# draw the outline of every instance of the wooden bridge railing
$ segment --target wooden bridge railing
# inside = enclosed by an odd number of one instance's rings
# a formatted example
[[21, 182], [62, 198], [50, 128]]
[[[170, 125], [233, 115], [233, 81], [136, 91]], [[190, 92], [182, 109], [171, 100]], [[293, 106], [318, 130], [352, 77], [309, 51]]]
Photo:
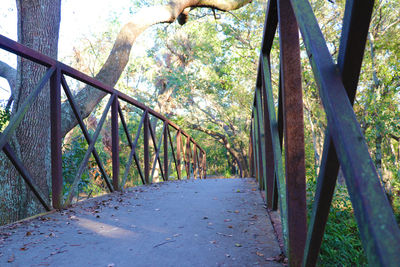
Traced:
[[[143, 184], [151, 183], [157, 161], [161, 175], [164, 181], [168, 180], [169, 174], [169, 154], [172, 154], [178, 180], [182, 178], [182, 160], [189, 180], [191, 171], [195, 177], [206, 178], [206, 153], [187, 133], [165, 117], [132, 98], [64, 64], [0, 35], [0, 48], [27, 59], [46, 67], [47, 71], [32, 92], [11, 119], [8, 125], [0, 136], [0, 148], [9, 159], [46, 210], [57, 209], [69, 205], [76, 194], [76, 189], [91, 155], [93, 155], [102, 176], [110, 192], [123, 188], [126, 182], [132, 162], [134, 161]], [[49, 99], [50, 103], [51, 133], [51, 145], [52, 203], [48, 203], [47, 199], [41, 194], [28, 170], [17, 156], [9, 144], [10, 140], [28, 109], [48, 82], [50, 83]], [[62, 101], [61, 88], [63, 89], [84, 136], [88, 144], [88, 148], [80, 165], [67, 198], [63, 202], [62, 150], [61, 119], [62, 119], [61, 108]], [[94, 134], [90, 135], [83, 121], [79, 108], [65, 78], [66, 76], [108, 93], [109, 98]], [[95, 144], [109, 112], [111, 112], [111, 123], [112, 179], [110, 179], [95, 147]], [[143, 111], [137, 132], [131, 136], [119, 102], [124, 102], [134, 106]], [[119, 178], [120, 165], [119, 158], [120, 154], [119, 143], [120, 134], [119, 130], [121, 124], [128, 141], [130, 149], [129, 159], [126, 165], [122, 181]], [[150, 124], [150, 115], [163, 122], [162, 134], [157, 143], [157, 138], [155, 130]], [[144, 170], [142, 170], [138, 153], [138, 140], [143, 133], [143, 151]], [[155, 152], [152, 158], [153, 166], [150, 160], [151, 152], [149, 148], [150, 138]], [[159, 153], [163, 153], [164, 161], [162, 165]], [[177, 131], [173, 141], [171, 130]], [[161, 151], [161, 142], [163, 142], [163, 151]]]
[[[261, 189], [265, 189], [268, 208], [276, 210], [279, 203], [285, 247], [291, 266], [315, 266], [317, 261], [340, 165], [344, 174], [365, 253], [371, 266], [398, 266], [400, 262], [400, 232], [391, 208], [380, 182], [361, 130], [352, 107], [356, 92], [369, 25], [374, 4], [374, 0], [347, 0], [343, 23], [337, 65], [333, 60], [308, 0], [269, 0], [265, 23], [264, 32], [255, 92], [250, 141], [251, 163], [254, 176], [258, 178]], [[322, 158], [312, 214], [307, 231], [304, 135], [301, 73], [299, 39], [299, 28], [301, 33], [328, 121]], [[278, 24], [279, 24], [280, 58], [280, 73], [278, 110], [276, 114], [271, 82], [270, 53]], [[285, 163], [284, 165], [282, 152], [284, 151]]]

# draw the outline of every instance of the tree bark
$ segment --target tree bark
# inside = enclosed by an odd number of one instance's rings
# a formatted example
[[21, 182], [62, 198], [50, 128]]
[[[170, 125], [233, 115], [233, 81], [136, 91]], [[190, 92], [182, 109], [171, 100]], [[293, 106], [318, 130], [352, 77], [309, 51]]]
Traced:
[[[50, 194], [51, 177], [50, 166], [50, 137], [49, 86], [47, 85], [42, 91], [32, 105], [16, 130], [11, 143], [14, 150], [32, 176], [34, 182], [44, 195], [48, 198]], [[18, 18], [18, 42], [53, 58], [57, 58], [58, 42], [60, 19], [61, 0], [17, 0]], [[42, 211], [41, 205], [25, 185], [18, 173], [5, 158], [4, 154], [1, 154], [0, 179], [0, 225], [27, 217]], [[11, 114], [15, 114], [42, 77], [46, 69], [25, 59], [18, 58], [17, 74], [15, 86], [14, 103]]]

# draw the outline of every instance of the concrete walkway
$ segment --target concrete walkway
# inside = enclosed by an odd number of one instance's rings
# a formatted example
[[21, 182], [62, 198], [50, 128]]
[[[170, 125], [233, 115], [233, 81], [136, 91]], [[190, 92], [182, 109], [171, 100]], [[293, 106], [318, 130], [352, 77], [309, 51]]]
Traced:
[[134, 188], [124, 194], [116, 193], [100, 197], [83, 202], [70, 209], [0, 229], [0, 266], [152, 266], [282, 266], [273, 259], [281, 253], [256, 183], [253, 179], [209, 179], [168, 182]]

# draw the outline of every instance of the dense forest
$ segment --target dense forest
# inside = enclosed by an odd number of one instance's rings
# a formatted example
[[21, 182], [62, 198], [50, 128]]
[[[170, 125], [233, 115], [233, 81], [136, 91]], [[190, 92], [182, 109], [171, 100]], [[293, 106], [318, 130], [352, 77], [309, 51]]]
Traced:
[[[186, 6], [181, 14], [173, 19], [160, 18], [145, 25], [134, 31], [115, 14], [108, 22], [108, 26], [102, 34], [85, 35], [71, 50], [71, 54], [59, 60], [118, 89], [151, 107], [184, 128], [207, 152], [208, 176], [229, 177], [250, 175], [248, 151], [251, 112], [266, 5], [266, 1], [233, 1], [237, 6], [217, 6], [205, 8]], [[385, 191], [400, 222], [400, 0], [376, 0], [354, 108]], [[332, 262], [347, 265], [366, 265], [366, 261], [343, 178], [340, 173], [320, 257], [320, 264]], [[308, 205], [310, 211], [323, 148], [326, 119], [305, 49], [301, 43]], [[23, 200], [20, 193], [27, 191], [22, 182], [10, 181], [9, 165], [1, 153], [2, 162], [0, 169], [0, 224], [38, 213], [41, 209], [32, 195]], [[312, 0], [311, 3], [332, 55], [337, 58], [345, 1]], [[88, 145], [76, 123], [66, 118], [64, 127], [63, 158], [64, 192], [68, 194], [72, 181]], [[13, 69], [0, 60], [0, 75], [9, 82], [12, 98], [0, 107], [0, 131], [4, 130], [13, 114], [24, 97], [16, 88], [27, 88], [38, 80], [22, 82], [20, 78], [31, 68], [25, 62], [18, 62], [18, 70]], [[106, 102], [102, 95], [95, 95], [81, 83], [69, 79], [69, 84], [74, 93], [85, 105], [81, 104], [88, 130], [94, 132]], [[94, 159], [91, 158], [80, 183], [78, 200], [105, 192], [106, 188]], [[57, 58], [57, 49], [60, 6], [54, 1], [48, 8], [54, 19], [47, 21], [49, 29], [57, 35], [46, 41], [50, 50], [41, 52]], [[110, 125], [108, 121], [96, 146], [108, 172], [111, 172]], [[131, 16], [139, 15], [166, 1], [132, 1]], [[127, 123], [133, 133], [137, 128], [142, 114], [133, 107], [127, 105], [120, 107], [129, 118]], [[27, 21], [33, 17], [28, 1], [19, 0], [18, 5], [19, 16], [25, 15]], [[279, 66], [279, 41], [277, 37], [272, 51], [271, 68], [277, 70]], [[48, 174], [42, 172], [43, 166], [36, 173], [42, 177], [40, 188], [51, 195]], [[121, 160], [123, 167], [129, 155], [125, 137], [121, 135]], [[127, 51], [118, 50], [118, 44], [127, 40], [127, 31], [135, 34]], [[137, 171], [133, 169], [129, 176], [128, 187], [141, 184]], [[15, 137], [15, 146], [21, 146], [21, 155], [28, 144], [20, 140], [31, 133]], [[19, 29], [19, 36], [35, 30], [33, 22], [29, 28]], [[141, 44], [146, 46], [145, 53], [129, 53]], [[276, 95], [280, 77], [272, 75], [272, 81]], [[155, 130], [160, 132], [162, 126], [154, 117], [151, 122]], [[24, 203], [26, 211], [15, 211], [15, 203]], [[63, 110], [67, 114], [70, 108], [65, 100]], [[10, 202], [15, 215], [8, 217]], [[36, 71], [30, 71], [34, 78], [38, 77]], [[49, 132], [41, 132], [41, 136], [49, 136]], [[48, 155], [41, 155], [39, 159], [45, 160]], [[109, 69], [118, 69], [117, 73], [111, 73]], [[38, 103], [36, 112], [42, 112]], [[45, 96], [37, 101], [47, 101]], [[115, 63], [115, 56], [122, 60]], [[31, 166], [34, 173], [38, 166]], [[176, 173], [171, 173], [171, 178], [176, 177]], [[154, 179], [159, 179], [156, 171]]]

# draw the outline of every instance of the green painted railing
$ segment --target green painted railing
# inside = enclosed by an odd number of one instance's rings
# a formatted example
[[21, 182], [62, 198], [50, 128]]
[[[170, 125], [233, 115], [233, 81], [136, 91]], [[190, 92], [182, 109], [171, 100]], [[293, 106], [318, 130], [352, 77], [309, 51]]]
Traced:
[[[317, 261], [340, 166], [343, 171], [365, 253], [371, 266], [400, 266], [400, 231], [389, 203], [380, 182], [361, 130], [352, 107], [356, 92], [374, 0], [347, 0], [343, 21], [338, 60], [334, 62], [309, 2], [305, 0], [270, 0], [268, 5], [255, 92], [250, 139], [250, 164], [252, 172], [259, 182], [261, 189], [265, 190], [267, 206], [271, 209], [280, 209], [285, 247], [290, 266], [315, 266]], [[307, 227], [305, 157], [302, 92], [299, 37], [299, 28], [301, 33], [328, 121], [322, 159], [317, 184], [312, 215]], [[271, 80], [270, 54], [278, 24], [279, 26], [280, 60], [278, 112], [276, 112]]]

